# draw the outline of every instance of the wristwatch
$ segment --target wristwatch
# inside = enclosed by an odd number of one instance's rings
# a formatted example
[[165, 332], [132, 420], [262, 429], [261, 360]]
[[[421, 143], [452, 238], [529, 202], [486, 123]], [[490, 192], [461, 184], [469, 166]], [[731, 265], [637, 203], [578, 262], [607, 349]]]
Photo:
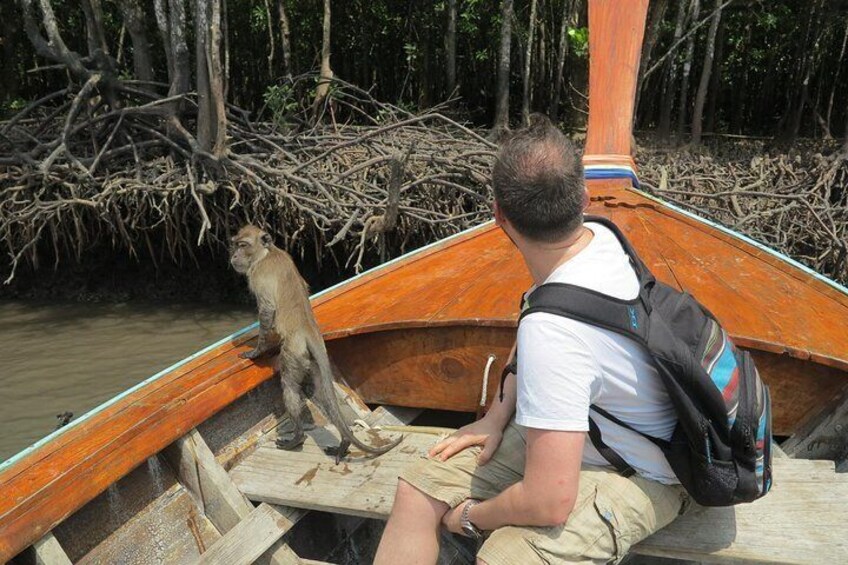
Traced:
[[470, 509], [481, 502], [480, 500], [471, 499], [464, 507], [462, 511], [460, 521], [461, 527], [465, 535], [473, 539], [478, 540], [483, 537], [483, 532], [470, 521], [469, 514]]

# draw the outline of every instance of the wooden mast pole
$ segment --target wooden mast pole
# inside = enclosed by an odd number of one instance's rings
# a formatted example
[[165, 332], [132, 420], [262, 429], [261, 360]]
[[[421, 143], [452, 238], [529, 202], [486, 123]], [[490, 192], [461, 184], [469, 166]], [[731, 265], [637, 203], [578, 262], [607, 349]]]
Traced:
[[[592, 169], [609, 168], [628, 168], [635, 175], [635, 165], [631, 155], [631, 130], [634, 112], [635, 92], [646, 19], [649, 0], [629, 0], [625, 3], [618, 0], [588, 0], [590, 69], [589, 78], [589, 108], [588, 129], [584, 157], [587, 173]], [[622, 177], [630, 176], [622, 172]]]

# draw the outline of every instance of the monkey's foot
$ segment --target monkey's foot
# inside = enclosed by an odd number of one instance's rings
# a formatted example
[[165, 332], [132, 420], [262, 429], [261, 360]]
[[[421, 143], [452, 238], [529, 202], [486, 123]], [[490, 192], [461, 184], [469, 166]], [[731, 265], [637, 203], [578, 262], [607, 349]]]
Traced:
[[350, 442], [342, 440], [338, 447], [329, 446], [323, 449], [326, 455], [335, 456], [335, 464], [338, 465], [341, 461], [349, 452], [349, 448]]
[[262, 351], [255, 349], [246, 351], [239, 354], [239, 357], [243, 359], [253, 360], [259, 358], [263, 353]]
[[292, 438], [286, 439], [282, 438], [278, 438], [275, 443], [278, 449], [287, 450], [292, 450], [298, 447], [304, 443], [306, 436], [302, 433], [298, 434], [294, 434]]

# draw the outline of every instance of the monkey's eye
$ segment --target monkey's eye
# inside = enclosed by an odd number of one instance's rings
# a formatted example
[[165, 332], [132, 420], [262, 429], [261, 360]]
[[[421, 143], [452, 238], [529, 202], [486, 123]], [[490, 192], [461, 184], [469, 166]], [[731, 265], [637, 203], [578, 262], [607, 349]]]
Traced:
[[240, 248], [246, 248], [248, 247], [248, 243], [244, 241], [241, 241], [237, 243], [237, 247]]

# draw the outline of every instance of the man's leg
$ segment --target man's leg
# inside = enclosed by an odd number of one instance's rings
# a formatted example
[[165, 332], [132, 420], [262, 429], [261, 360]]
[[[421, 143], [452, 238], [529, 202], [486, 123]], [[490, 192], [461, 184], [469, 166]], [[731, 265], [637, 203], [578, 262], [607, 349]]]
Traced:
[[406, 470], [400, 478], [392, 511], [381, 540], [375, 560], [376, 565], [416, 563], [435, 564], [439, 549], [438, 540], [441, 519], [445, 512], [468, 498], [487, 499], [495, 496], [510, 485], [521, 479], [523, 473], [526, 447], [526, 433], [512, 422], [505, 430], [501, 444], [487, 465], [479, 466], [476, 460], [482, 449], [476, 446], [460, 452], [444, 462], [433, 459], [423, 459], [417, 464]]
[[390, 565], [402, 563], [411, 565], [436, 563], [439, 551], [439, 533], [441, 518], [449, 508], [448, 504], [428, 496], [402, 479], [399, 479], [392, 512], [384, 530], [374, 561], [375, 565]]

